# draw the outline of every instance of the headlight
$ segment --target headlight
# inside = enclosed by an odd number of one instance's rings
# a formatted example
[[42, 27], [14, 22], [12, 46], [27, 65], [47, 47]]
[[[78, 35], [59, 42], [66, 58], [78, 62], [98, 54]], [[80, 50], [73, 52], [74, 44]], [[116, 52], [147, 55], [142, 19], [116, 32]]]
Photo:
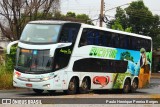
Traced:
[[46, 81], [50, 79], [49, 77], [46, 77], [41, 80]]
[[45, 77], [41, 80], [46, 81], [53, 78], [53, 76], [49, 76], [51, 77]]

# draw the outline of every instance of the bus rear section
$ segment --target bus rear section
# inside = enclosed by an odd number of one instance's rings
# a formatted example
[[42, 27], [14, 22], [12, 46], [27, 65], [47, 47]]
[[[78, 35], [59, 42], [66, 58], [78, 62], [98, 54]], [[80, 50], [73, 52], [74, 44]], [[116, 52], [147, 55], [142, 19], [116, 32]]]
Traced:
[[83, 78], [89, 78], [87, 82], [85, 84], [91, 83], [89, 85], [90, 89], [94, 90], [109, 89], [123, 89], [124, 92], [135, 92], [137, 88], [142, 88], [148, 85], [150, 81], [151, 70], [152, 58], [152, 40], [151, 38], [146, 36], [123, 32], [114, 30], [96, 27], [86, 26], [84, 24], [80, 39], [75, 50], [76, 50], [74, 54], [76, 58], [74, 59], [73, 64], [73, 72], [75, 72], [79, 73], [82, 82], [84, 81]]

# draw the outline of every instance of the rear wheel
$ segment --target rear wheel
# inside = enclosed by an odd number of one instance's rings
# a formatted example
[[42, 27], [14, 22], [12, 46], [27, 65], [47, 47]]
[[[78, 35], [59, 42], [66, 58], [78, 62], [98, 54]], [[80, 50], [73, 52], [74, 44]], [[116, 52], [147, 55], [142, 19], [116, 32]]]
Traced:
[[138, 88], [138, 80], [136, 79], [134, 79], [132, 83], [131, 90], [131, 92], [136, 92], [136, 91]]
[[131, 89], [131, 84], [129, 79], [126, 79], [123, 87], [123, 93], [129, 93]]
[[68, 94], [76, 94], [77, 92], [78, 86], [77, 82], [78, 83], [77, 79], [75, 77], [71, 79], [69, 83], [68, 90], [64, 90], [65, 93]]
[[79, 90], [79, 92], [83, 94], [88, 93], [90, 87], [90, 83], [88, 78], [84, 78], [82, 82], [81, 86]]
[[33, 89], [34, 92], [38, 94], [42, 94], [44, 90], [38, 89]]

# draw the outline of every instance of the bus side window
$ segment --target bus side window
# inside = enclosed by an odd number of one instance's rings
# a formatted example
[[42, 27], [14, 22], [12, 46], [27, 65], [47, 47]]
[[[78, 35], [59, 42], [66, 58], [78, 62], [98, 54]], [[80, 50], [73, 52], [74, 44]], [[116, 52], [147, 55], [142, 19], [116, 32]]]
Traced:
[[119, 38], [120, 43], [119, 47], [125, 49], [127, 48], [127, 43], [126, 36], [121, 34], [120, 36], [119, 34], [120, 40]]
[[137, 47], [137, 39], [134, 37], [132, 37], [132, 49], [134, 50], [138, 50]]
[[87, 45], [93, 45], [94, 43], [94, 34], [92, 30], [91, 32], [87, 32]]
[[115, 33], [112, 33], [112, 37], [110, 43], [109, 47], [110, 46], [111, 47], [115, 47], [115, 48], [119, 47], [119, 35]]
[[94, 45], [99, 45], [99, 39], [100, 35], [98, 34], [100, 34], [99, 31], [100, 30], [96, 30], [94, 33]]
[[79, 45], [79, 47], [87, 45], [87, 31], [85, 30], [83, 30], [80, 40]]
[[106, 46], [107, 44], [107, 39], [106, 35], [102, 35], [102, 46]]
[[129, 36], [129, 38], [127, 40], [127, 45], [129, 50], [132, 50], [133, 49], [132, 44], [133, 41], [131, 36]]

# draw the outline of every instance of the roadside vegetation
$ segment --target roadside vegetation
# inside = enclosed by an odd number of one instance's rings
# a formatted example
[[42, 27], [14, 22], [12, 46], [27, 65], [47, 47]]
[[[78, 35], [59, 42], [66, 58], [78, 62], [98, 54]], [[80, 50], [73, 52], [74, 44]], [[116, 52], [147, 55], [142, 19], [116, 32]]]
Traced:
[[0, 89], [9, 89], [13, 88], [12, 81], [13, 72], [9, 71], [10, 72], [6, 71], [6, 67], [2, 65], [0, 65]]
[[14, 88], [13, 85], [12, 81], [13, 79], [13, 70], [15, 65], [15, 61], [16, 57], [15, 59], [16, 53], [16, 48], [15, 46], [11, 48], [11, 54], [9, 55], [6, 54], [6, 50], [4, 53], [5, 54], [0, 55], [0, 57], [4, 59], [4, 62], [0, 61], [0, 89], [10, 89]]

